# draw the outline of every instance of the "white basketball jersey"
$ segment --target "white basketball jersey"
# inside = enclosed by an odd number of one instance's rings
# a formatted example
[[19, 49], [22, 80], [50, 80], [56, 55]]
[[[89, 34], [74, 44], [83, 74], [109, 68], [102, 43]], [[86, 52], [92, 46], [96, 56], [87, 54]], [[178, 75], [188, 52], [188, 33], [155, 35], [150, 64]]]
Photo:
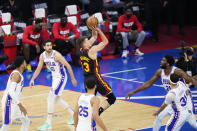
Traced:
[[91, 100], [94, 96], [95, 95], [82, 94], [79, 99], [78, 101], [79, 111], [78, 116], [78, 120], [77, 131], [90, 131], [95, 130], [92, 124], [93, 120], [92, 111], [93, 113], [92, 107], [90, 102]]
[[[10, 75], [7, 83], [6, 90], [5, 89], [4, 94], [2, 100], [3, 101], [5, 101], [7, 98], [9, 94], [8, 91], [10, 88], [15, 88], [10, 86], [11, 84], [11, 75], [14, 73], [18, 73], [20, 75], [21, 79], [19, 83], [17, 83], [17, 85], [14, 91], [16, 97], [19, 99], [21, 95], [24, 84], [24, 79], [22, 75], [18, 70], [14, 70]], [[12, 103], [16, 103], [16, 101], [12, 100]], [[9, 98], [11, 98], [10, 96]]]
[[170, 71], [169, 75], [165, 75], [164, 69], [161, 70], [161, 79], [163, 86], [167, 91], [171, 90], [171, 87], [168, 81], [169, 81], [171, 73], [172, 74], [173, 74], [176, 68], [176, 67], [173, 66], [171, 72]]
[[54, 56], [56, 52], [55, 50], [52, 50], [52, 52], [51, 56], [47, 56], [46, 53], [46, 52], [45, 50], [42, 54], [43, 60], [44, 58], [44, 63], [49, 66], [51, 73], [52, 71], [52, 78], [54, 78], [59, 77], [57, 78], [67, 75], [65, 70], [64, 65], [63, 66], [60, 62], [56, 62]]
[[172, 109], [176, 112], [188, 110], [188, 102], [187, 104], [188, 96], [186, 94], [187, 87], [186, 86], [184, 83], [179, 81], [177, 84], [177, 86], [173, 89], [168, 92], [170, 93], [174, 93], [175, 95], [174, 99], [171, 105], [172, 105]]

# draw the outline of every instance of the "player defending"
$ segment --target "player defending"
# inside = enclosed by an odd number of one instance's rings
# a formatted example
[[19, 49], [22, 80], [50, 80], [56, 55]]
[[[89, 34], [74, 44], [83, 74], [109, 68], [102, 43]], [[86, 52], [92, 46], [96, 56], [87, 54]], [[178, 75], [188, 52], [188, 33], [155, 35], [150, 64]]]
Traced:
[[187, 100], [189, 95], [188, 94], [187, 85], [180, 81], [178, 80], [180, 79], [178, 75], [174, 74], [171, 74], [170, 77], [169, 82], [171, 86], [171, 89], [167, 94], [165, 98], [165, 101], [157, 112], [154, 113], [154, 115], [158, 115], [162, 110], [168, 106], [166, 105], [170, 105], [173, 110], [173, 113], [167, 123], [166, 128], [165, 130], [168, 131], [174, 130], [175, 131], [179, 131], [185, 122], [188, 121], [192, 126], [197, 127], [197, 123], [195, 117], [195, 116], [192, 112], [188, 107], [188, 103]]
[[70, 112], [71, 116], [71, 118], [68, 124], [72, 124], [74, 123], [73, 116], [74, 113], [73, 110], [61, 97], [63, 91], [67, 81], [67, 75], [64, 66], [67, 68], [71, 78], [72, 83], [75, 87], [77, 84], [76, 80], [75, 78], [71, 67], [69, 64], [60, 53], [52, 49], [52, 42], [51, 40], [47, 40], [43, 42], [43, 47], [45, 51], [40, 55], [39, 62], [38, 66], [30, 82], [30, 86], [34, 86], [34, 80], [36, 79], [40, 72], [44, 63], [48, 66], [49, 66], [50, 70], [52, 73], [52, 87], [48, 96], [48, 114], [46, 122], [41, 126], [37, 129], [39, 130], [43, 130], [52, 129], [52, 126], [51, 121], [54, 110], [54, 102], [56, 102], [65, 108]]
[[4, 92], [2, 100], [2, 109], [3, 125], [0, 131], [8, 131], [9, 125], [14, 119], [19, 118], [21, 121], [22, 122], [21, 131], [28, 131], [29, 125], [30, 125], [30, 121], [27, 115], [27, 111], [26, 110], [23, 106], [20, 101], [20, 95], [21, 95], [24, 84], [24, 79], [22, 74], [26, 68], [26, 62], [23, 56], [17, 56], [14, 61], [14, 64], [16, 68], [10, 75], [9, 79], [8, 80], [6, 89]]
[[[150, 87], [160, 78], [161, 78], [162, 83], [164, 87], [166, 90], [167, 91], [171, 90], [171, 87], [168, 81], [170, 76], [170, 75], [174, 73], [178, 75], [182, 78], [184, 78], [187, 83], [193, 82], [192, 83], [195, 85], [197, 85], [197, 81], [191, 77], [189, 76], [184, 72], [180, 69], [177, 68], [173, 66], [174, 62], [174, 58], [170, 55], [165, 55], [161, 61], [160, 68], [162, 69], [158, 69], [155, 73], [153, 77], [148, 81], [146, 82], [141, 86], [135, 90], [130, 92], [126, 95], [126, 98], [128, 98], [132, 96], [136, 93], [146, 89]], [[158, 131], [162, 124], [162, 121], [167, 115], [172, 114], [172, 110], [170, 106], [168, 106], [161, 112], [160, 112], [156, 118], [156, 119], [153, 126], [153, 131]]]
[[[89, 77], [85, 82], [85, 87], [87, 91], [87, 93], [83, 94], [79, 97], [78, 102], [75, 108], [74, 118], [75, 128], [76, 131], [96, 131], [96, 125], [98, 125], [104, 130], [102, 131], [107, 131], [107, 129], [103, 122], [98, 113], [99, 105], [100, 105], [100, 101], [98, 97], [94, 95], [97, 87], [96, 86], [96, 82], [94, 78]], [[96, 122], [97, 123], [95, 125], [93, 122], [95, 120]]]
[[[107, 100], [104, 101], [99, 109], [99, 115], [105, 110], [115, 103], [116, 99], [116, 98], [113, 93], [110, 86], [104, 81], [99, 72], [99, 67], [97, 59], [97, 52], [102, 50], [108, 44], [108, 40], [100, 29], [92, 27], [92, 36], [89, 40], [87, 37], [83, 36], [78, 38], [77, 42], [80, 47], [80, 58], [82, 66], [84, 73], [84, 81], [90, 77], [92, 77], [95, 79], [97, 86], [95, 94], [98, 91], [100, 94], [107, 97]], [[99, 34], [102, 40], [98, 45], [93, 45], [97, 38], [97, 33]]]

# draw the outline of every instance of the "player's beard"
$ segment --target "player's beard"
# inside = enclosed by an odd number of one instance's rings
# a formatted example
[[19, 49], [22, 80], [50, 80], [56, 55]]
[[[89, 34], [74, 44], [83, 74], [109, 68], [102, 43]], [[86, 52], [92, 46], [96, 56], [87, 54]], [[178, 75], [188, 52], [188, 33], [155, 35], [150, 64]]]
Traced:
[[49, 49], [46, 51], [49, 55], [52, 51], [52, 49]]
[[167, 68], [166, 64], [162, 65], [159, 67], [162, 69], [166, 69]]

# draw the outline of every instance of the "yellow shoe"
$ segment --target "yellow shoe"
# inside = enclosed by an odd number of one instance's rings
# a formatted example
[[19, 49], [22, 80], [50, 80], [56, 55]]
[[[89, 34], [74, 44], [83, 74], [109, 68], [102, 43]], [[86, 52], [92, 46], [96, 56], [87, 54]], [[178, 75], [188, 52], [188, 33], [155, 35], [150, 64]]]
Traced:
[[27, 72], [32, 72], [31, 65], [29, 63], [27, 66]]

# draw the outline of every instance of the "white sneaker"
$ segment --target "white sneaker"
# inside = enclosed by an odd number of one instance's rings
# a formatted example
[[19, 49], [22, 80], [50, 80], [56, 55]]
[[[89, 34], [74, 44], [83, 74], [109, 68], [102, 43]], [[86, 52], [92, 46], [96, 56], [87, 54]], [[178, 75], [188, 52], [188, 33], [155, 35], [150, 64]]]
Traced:
[[123, 50], [122, 57], [122, 58], [126, 58], [129, 52], [127, 50]]
[[145, 54], [143, 53], [138, 49], [136, 49], [135, 55], [138, 55], [141, 56]]

